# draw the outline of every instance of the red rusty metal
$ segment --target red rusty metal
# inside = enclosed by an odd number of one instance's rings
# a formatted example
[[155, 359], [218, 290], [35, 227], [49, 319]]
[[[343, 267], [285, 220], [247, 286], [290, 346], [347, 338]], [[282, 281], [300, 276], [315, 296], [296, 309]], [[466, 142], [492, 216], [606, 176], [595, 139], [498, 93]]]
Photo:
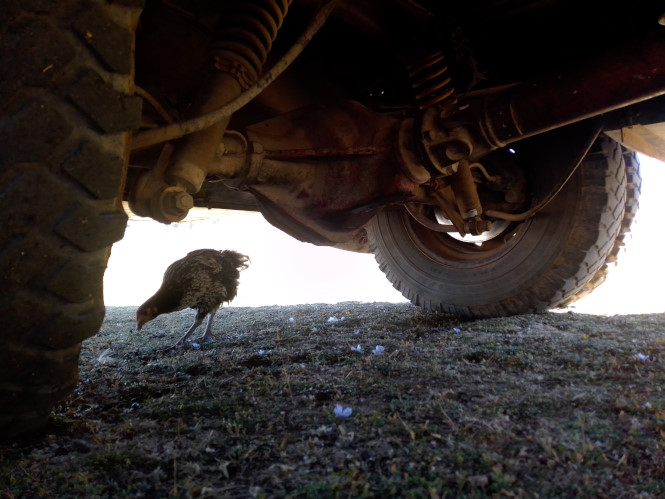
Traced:
[[482, 124], [485, 135], [500, 147], [517, 140], [604, 113], [661, 95], [665, 94], [665, 36], [661, 33], [655, 33], [625, 47], [621, 51], [606, 54], [601, 58], [591, 61], [576, 71], [564, 74], [560, 73], [545, 79], [513, 87], [501, 94], [490, 96], [484, 101]]
[[390, 202], [403, 202], [413, 196], [419, 185], [408, 178], [400, 168], [396, 137], [399, 121], [391, 117], [376, 113], [355, 102], [345, 101], [332, 106], [311, 106], [249, 126], [246, 130], [247, 139], [262, 145], [263, 160], [249, 168], [239, 186], [255, 195], [266, 216], [271, 218], [271, 222], [295, 237], [319, 244], [342, 243], [355, 239], [362, 228], [377, 211]]
[[268, 151], [264, 154], [266, 158], [276, 160], [287, 160], [285, 159], [301, 160], [327, 158], [350, 158], [362, 156], [370, 156], [385, 152], [390, 149], [371, 146], [362, 146], [358, 147], [336, 148], [300, 149], [274, 151]]
[[523, 139], [609, 112], [665, 94], [665, 33], [655, 32], [625, 46], [622, 50], [605, 54], [574, 70], [515, 85], [481, 97], [460, 102], [460, 110], [452, 114], [450, 108], [430, 108], [423, 114], [422, 131], [424, 151], [432, 162], [431, 173], [447, 175], [447, 166], [459, 160], [458, 150], [465, 150], [470, 161], [477, 160], [493, 150]]

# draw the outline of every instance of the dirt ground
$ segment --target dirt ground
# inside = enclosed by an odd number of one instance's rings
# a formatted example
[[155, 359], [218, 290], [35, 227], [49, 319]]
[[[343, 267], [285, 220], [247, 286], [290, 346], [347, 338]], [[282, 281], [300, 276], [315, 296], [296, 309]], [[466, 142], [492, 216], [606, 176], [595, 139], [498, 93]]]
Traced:
[[74, 393], [53, 411], [47, 431], [33, 440], [9, 443], [0, 449], [0, 497], [19, 497], [605, 497], [620, 498], [665, 497], [665, 314], [603, 317], [564, 312], [486, 320], [463, 321], [402, 304], [348, 302], [340, 304], [221, 309], [213, 343], [164, 352], [158, 350], [173, 344], [194, 320], [192, 310], [159, 317], [138, 334], [134, 325], [135, 308], [111, 307], [99, 334], [83, 343], [80, 365], [80, 382]]

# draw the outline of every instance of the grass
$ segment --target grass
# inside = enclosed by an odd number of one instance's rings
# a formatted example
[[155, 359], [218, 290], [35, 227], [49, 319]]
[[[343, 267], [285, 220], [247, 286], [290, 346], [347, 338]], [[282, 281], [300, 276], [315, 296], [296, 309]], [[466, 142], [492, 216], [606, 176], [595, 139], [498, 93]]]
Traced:
[[[216, 327], [216, 341], [199, 349], [157, 352], [175, 341], [193, 319], [189, 311], [155, 319], [142, 333], [135, 332], [132, 308], [110, 308], [100, 334], [83, 343], [79, 387], [53, 412], [48, 430], [39, 439], [5, 444], [0, 461], [0, 493], [7, 497], [460, 497], [657, 497], [665, 495], [665, 410], [664, 383], [665, 315], [600, 317], [558, 313], [472, 321], [422, 311], [407, 304], [347, 304], [225, 309]], [[339, 418], [334, 414], [336, 403], [353, 409], [350, 418]], [[381, 356], [371, 353], [377, 344], [386, 348]], [[360, 344], [364, 353], [350, 350]]]

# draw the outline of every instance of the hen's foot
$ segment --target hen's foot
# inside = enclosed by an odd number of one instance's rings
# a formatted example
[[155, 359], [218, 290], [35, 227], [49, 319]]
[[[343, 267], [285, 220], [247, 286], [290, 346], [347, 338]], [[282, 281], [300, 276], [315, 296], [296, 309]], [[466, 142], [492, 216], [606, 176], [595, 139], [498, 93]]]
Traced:
[[156, 351], [161, 353], [179, 349], [183, 348], [184, 344], [179, 342], [171, 346], [165, 348], [159, 349]]

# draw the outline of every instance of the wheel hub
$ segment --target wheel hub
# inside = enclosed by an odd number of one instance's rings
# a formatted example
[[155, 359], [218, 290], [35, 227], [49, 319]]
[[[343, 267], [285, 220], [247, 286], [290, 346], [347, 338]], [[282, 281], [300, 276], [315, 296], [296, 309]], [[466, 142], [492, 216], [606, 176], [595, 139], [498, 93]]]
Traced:
[[[510, 222], [505, 220], [498, 220], [493, 222], [490, 229], [478, 235], [467, 234], [463, 236], [457, 232], [449, 232], [446, 234], [455, 239], [467, 243], [472, 243], [478, 245], [495, 238], [504, 232], [510, 224]], [[444, 225], [449, 225], [453, 222], [446, 217], [441, 209], [437, 207], [434, 210], [435, 217], [438, 223]]]

